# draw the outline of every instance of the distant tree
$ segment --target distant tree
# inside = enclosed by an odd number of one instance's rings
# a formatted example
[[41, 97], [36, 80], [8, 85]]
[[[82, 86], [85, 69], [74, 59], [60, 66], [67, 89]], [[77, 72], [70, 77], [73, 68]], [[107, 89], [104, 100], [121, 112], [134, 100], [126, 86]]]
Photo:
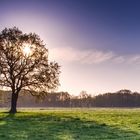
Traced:
[[87, 106], [88, 102], [87, 100], [88, 96], [87, 92], [83, 90], [83, 91], [80, 92], [79, 97], [80, 102], [80, 106], [83, 107]]
[[82, 90], [79, 95], [80, 100], [81, 99], [89, 97], [88, 96], [87, 92], [83, 90]]
[[59, 93], [60, 95], [60, 102], [62, 103], [62, 107], [69, 107], [70, 103], [70, 96], [68, 92], [61, 92]]
[[0, 106], [3, 104], [4, 100], [2, 92], [0, 92]]
[[133, 93], [129, 90], [127, 89], [124, 89], [120, 90], [116, 93], [125, 94], [129, 94]]
[[43, 91], [48, 91], [56, 89], [59, 84], [59, 65], [55, 62], [49, 62], [48, 59], [48, 50], [45, 46], [43, 42], [37, 34], [33, 33], [26, 34], [19, 30], [19, 29], [15, 27], [13, 28], [8, 28], [10, 29], [5, 28], [0, 34], [0, 86], [3, 87], [10, 88], [12, 92], [11, 105], [10, 113], [16, 113], [17, 102], [18, 96], [20, 92], [23, 89], [28, 90], [34, 94], [32, 95], [41, 93]]

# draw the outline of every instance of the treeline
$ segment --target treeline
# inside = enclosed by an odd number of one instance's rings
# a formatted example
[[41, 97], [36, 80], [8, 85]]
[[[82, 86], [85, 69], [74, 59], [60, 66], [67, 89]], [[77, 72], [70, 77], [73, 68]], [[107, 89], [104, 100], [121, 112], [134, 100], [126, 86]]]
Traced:
[[[73, 96], [71, 95], [67, 92], [47, 93], [46, 92], [44, 97], [42, 98], [35, 96], [35, 97], [29, 94], [27, 94], [24, 92], [21, 93], [18, 102], [18, 106], [21, 107], [140, 107], [140, 93], [136, 92], [133, 92], [129, 90], [122, 90], [112, 93], [110, 93], [100, 94], [96, 96], [93, 96], [89, 94], [88, 95], [86, 91], [82, 91], [78, 96]], [[10, 103], [11, 94], [7, 91], [1, 91], [0, 94], [0, 107], [9, 107]]]

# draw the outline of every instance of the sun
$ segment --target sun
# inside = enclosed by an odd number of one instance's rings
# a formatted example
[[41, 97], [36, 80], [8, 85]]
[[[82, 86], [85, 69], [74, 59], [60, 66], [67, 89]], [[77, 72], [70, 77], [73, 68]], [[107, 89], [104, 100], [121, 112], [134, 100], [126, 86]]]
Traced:
[[23, 53], [25, 56], [29, 56], [31, 52], [31, 49], [29, 44], [24, 44], [23, 49]]

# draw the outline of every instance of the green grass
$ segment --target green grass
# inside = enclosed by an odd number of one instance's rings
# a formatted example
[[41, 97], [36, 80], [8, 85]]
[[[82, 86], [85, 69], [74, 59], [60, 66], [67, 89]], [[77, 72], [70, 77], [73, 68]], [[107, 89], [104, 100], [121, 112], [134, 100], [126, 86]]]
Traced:
[[0, 110], [0, 140], [115, 140], [140, 140], [140, 109], [50, 109], [46, 110], [32, 109], [23, 109], [15, 115], [10, 115], [3, 110]]

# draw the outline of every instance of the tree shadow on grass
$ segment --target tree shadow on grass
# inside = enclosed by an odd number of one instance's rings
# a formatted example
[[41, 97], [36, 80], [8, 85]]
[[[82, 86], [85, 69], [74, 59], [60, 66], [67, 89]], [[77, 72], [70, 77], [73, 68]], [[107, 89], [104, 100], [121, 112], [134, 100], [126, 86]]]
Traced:
[[112, 126], [109, 126], [104, 123], [98, 123], [94, 121], [84, 120], [81, 119], [75, 116], [66, 115], [60, 114], [56, 114], [50, 113], [46, 114], [34, 113], [35, 114], [31, 113], [27, 112], [29, 113], [18, 113], [15, 115], [9, 114], [5, 115], [0, 118], [0, 140], [102, 140], [109, 139], [124, 140], [128, 140], [133, 138], [136, 140], [137, 138], [140, 139], [140, 135], [132, 131], [127, 131], [116, 128]]

